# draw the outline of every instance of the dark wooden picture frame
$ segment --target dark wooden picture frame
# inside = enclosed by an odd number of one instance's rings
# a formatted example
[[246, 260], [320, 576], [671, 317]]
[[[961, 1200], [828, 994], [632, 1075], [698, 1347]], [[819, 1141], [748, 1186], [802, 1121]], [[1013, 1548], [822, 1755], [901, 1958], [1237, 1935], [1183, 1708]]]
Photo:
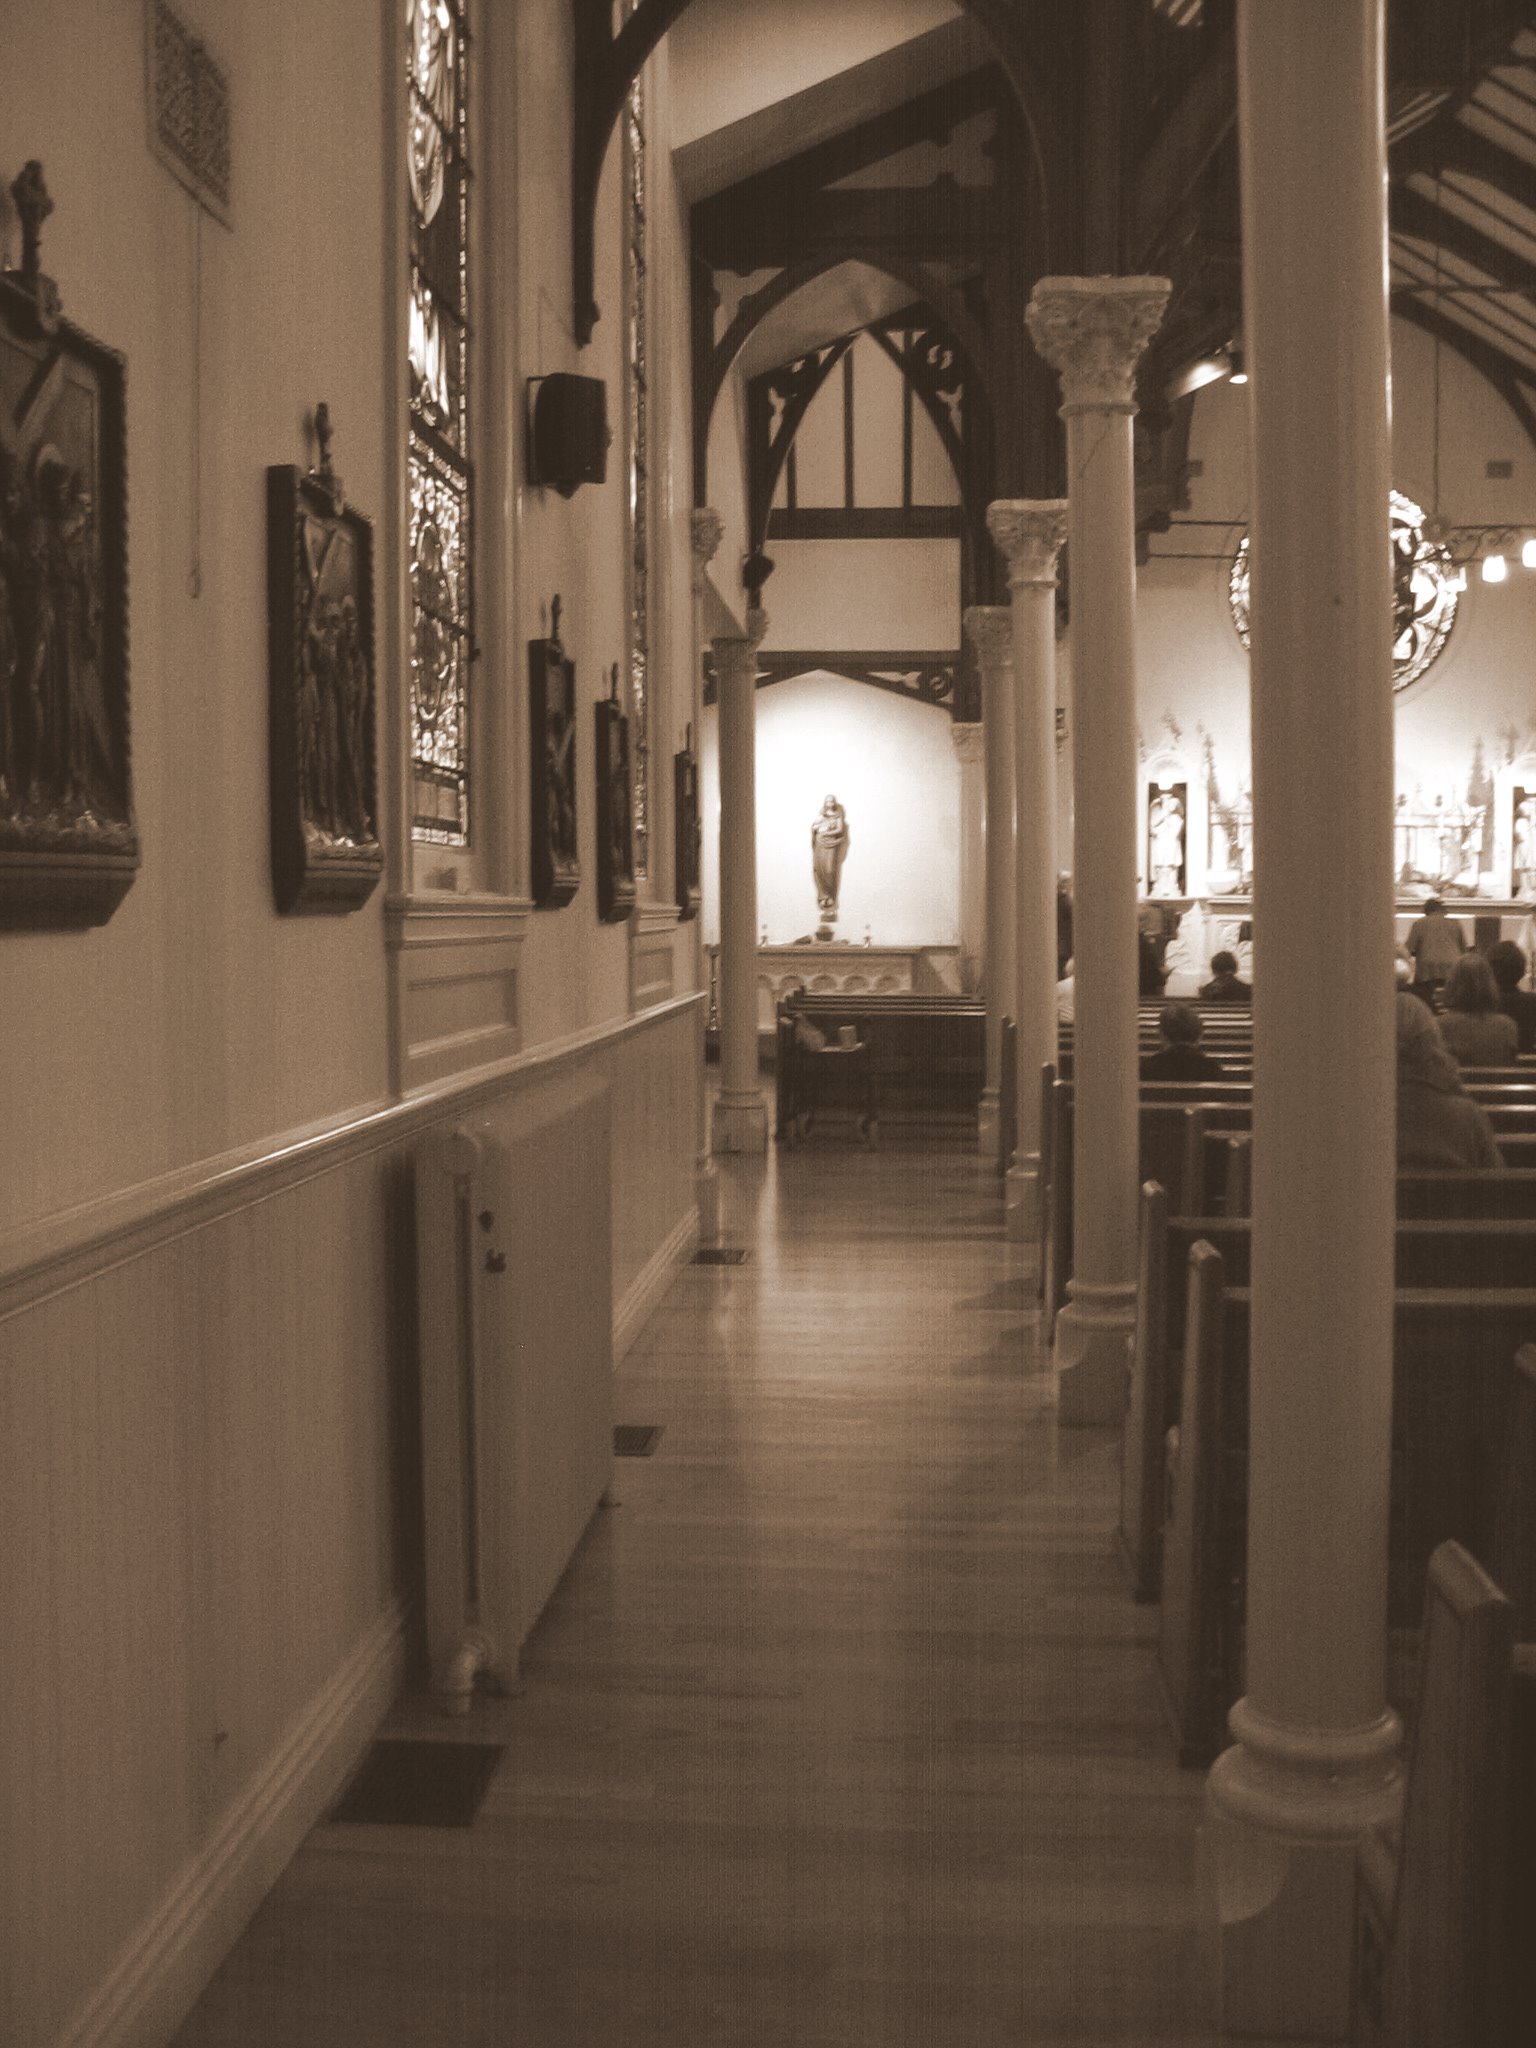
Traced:
[[536, 908], [557, 909], [573, 900], [580, 883], [577, 819], [575, 665], [566, 656], [559, 636], [560, 602], [558, 595], [552, 600], [550, 636], [529, 642], [530, 769], [531, 773], [531, 889]]
[[40, 229], [51, 207], [39, 164], [32, 161], [10, 187], [23, 225], [23, 266], [0, 277], [0, 930], [88, 928], [110, 919], [141, 865], [132, 799], [129, 724], [126, 359], [62, 317], [56, 286], [39, 268]]
[[629, 918], [637, 901], [634, 864], [633, 806], [628, 717], [621, 710], [618, 694], [618, 664], [613, 665], [611, 696], [594, 704], [596, 794], [598, 915], [606, 923], [623, 922]]
[[377, 827], [373, 541], [371, 521], [344, 503], [325, 452], [319, 471], [305, 473], [290, 465], [274, 465], [267, 472], [269, 640], [270, 861], [276, 907], [282, 913], [346, 913], [367, 900], [383, 874], [383, 855]]
[[696, 917], [701, 907], [702, 831], [698, 762], [692, 748], [692, 730], [690, 726], [686, 746], [674, 755], [674, 861], [675, 895], [680, 921], [686, 922]]

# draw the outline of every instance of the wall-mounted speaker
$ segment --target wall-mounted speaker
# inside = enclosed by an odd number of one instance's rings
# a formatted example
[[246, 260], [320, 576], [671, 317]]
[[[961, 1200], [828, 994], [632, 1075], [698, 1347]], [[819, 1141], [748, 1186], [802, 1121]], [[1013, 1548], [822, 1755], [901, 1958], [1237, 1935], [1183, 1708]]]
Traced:
[[555, 373], [529, 380], [528, 470], [530, 483], [552, 488], [569, 498], [581, 484], [605, 482], [608, 447], [612, 439], [607, 420], [606, 389], [602, 380], [565, 373]]

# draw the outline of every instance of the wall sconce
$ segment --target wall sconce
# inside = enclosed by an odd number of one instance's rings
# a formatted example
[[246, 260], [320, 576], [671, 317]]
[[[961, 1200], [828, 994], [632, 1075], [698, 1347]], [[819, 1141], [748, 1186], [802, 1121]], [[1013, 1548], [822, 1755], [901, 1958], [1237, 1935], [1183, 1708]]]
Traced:
[[1229, 381], [1234, 385], [1246, 385], [1248, 377], [1244, 352], [1240, 347], [1234, 344], [1227, 351], [1230, 364]]
[[1536, 537], [1527, 537], [1523, 543], [1521, 551], [1521, 562], [1523, 567], [1530, 568], [1536, 568]]
[[1490, 584], [1504, 582], [1507, 577], [1507, 563], [1503, 554], [1495, 553], [1484, 557], [1481, 572], [1483, 581]]

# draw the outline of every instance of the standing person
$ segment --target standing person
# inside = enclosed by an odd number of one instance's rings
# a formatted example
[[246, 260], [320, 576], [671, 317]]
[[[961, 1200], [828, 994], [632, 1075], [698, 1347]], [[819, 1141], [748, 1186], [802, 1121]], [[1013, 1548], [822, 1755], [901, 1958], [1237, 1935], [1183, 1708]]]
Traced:
[[1516, 1023], [1518, 1052], [1522, 1054], [1536, 1053], [1536, 995], [1519, 987], [1528, 967], [1526, 955], [1517, 943], [1501, 939], [1488, 950], [1487, 961], [1498, 990], [1500, 1009]]
[[1199, 989], [1200, 1000], [1206, 1001], [1232, 1003], [1250, 1003], [1252, 994], [1251, 985], [1238, 977], [1238, 960], [1231, 952], [1223, 950], [1213, 954], [1210, 963], [1213, 978]]
[[1515, 1020], [1500, 1009], [1497, 984], [1488, 962], [1477, 952], [1467, 952], [1456, 962], [1444, 987], [1440, 1031], [1446, 1047], [1461, 1066], [1499, 1066], [1513, 1060], [1517, 1055], [1518, 1032]]
[[1414, 981], [1416, 986], [1430, 995], [1444, 983], [1466, 948], [1466, 940], [1460, 925], [1446, 916], [1443, 902], [1436, 896], [1425, 900], [1422, 914], [1411, 926], [1405, 942], [1407, 951], [1414, 963]]

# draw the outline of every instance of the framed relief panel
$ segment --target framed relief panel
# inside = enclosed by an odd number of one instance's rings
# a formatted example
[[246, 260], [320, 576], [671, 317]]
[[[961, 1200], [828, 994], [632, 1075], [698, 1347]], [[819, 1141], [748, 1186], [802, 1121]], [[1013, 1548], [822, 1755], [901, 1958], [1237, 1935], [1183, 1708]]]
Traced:
[[372, 527], [368, 520], [345, 503], [329, 455], [330, 423], [323, 405], [315, 413], [322, 462], [309, 474], [288, 465], [267, 470], [269, 626], [270, 841], [274, 898], [280, 912], [347, 912], [363, 904], [380, 880], [384, 861], [377, 829]]
[[628, 920], [636, 901], [632, 775], [628, 721], [619, 704], [619, 671], [616, 663], [611, 672], [611, 696], [594, 704], [595, 730], [598, 913], [602, 921], [612, 923]]
[[56, 285], [39, 270], [40, 228], [52, 208], [39, 163], [30, 162], [10, 187], [23, 230], [22, 268], [0, 276], [0, 799], [0, 929], [90, 927], [109, 919], [139, 870], [140, 851], [131, 794], [128, 695], [126, 402], [124, 358], [62, 318]]
[[575, 679], [573, 663], [566, 657], [559, 633], [561, 603], [557, 594], [551, 603], [551, 630], [548, 638], [530, 641], [531, 888], [536, 908], [560, 908], [574, 898], [580, 883], [577, 824]]

